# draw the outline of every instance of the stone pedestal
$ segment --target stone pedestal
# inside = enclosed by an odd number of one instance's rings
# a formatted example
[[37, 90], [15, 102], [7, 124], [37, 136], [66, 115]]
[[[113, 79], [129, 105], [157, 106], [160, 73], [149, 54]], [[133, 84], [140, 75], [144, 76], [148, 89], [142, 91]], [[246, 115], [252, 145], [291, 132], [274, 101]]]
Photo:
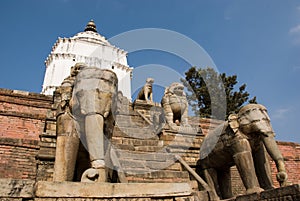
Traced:
[[37, 182], [35, 189], [36, 189], [35, 195], [39, 198], [45, 198], [49, 197], [56, 198], [76, 198], [74, 197], [83, 198], [142, 198], [161, 197], [188, 196], [192, 194], [192, 191], [190, 185], [186, 183], [101, 183], [67, 182]]
[[[50, 182], [42, 181], [36, 182], [32, 180], [0, 179], [0, 201], [20, 201], [24, 200], [37, 201], [55, 201], [59, 200], [68, 201], [80, 201], [84, 200], [89, 201], [116, 201], [120, 200], [125, 201], [196, 201], [195, 200], [207, 201], [211, 200], [207, 191], [193, 191], [189, 183], [96, 183], [74, 182]], [[256, 193], [247, 195], [241, 195], [231, 199], [227, 199], [226, 201], [300, 201], [300, 184], [295, 184], [290, 186], [264, 191], [260, 193]]]

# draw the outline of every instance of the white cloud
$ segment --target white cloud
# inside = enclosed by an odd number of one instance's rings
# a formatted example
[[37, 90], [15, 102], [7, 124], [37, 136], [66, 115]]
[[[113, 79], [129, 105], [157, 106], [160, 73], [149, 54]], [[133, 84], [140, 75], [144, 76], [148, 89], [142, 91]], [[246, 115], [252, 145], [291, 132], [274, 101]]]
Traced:
[[275, 112], [270, 116], [272, 116], [271, 120], [272, 118], [277, 119], [282, 119], [286, 117], [288, 112], [291, 110], [287, 108], [282, 108], [280, 109], [275, 110]]
[[291, 28], [289, 31], [289, 33], [291, 36], [292, 44], [294, 45], [298, 45], [296, 46], [300, 45], [300, 24], [296, 26]]
[[293, 66], [293, 71], [299, 71], [300, 70], [300, 66]]
[[289, 32], [291, 34], [300, 34], [300, 24], [290, 29]]

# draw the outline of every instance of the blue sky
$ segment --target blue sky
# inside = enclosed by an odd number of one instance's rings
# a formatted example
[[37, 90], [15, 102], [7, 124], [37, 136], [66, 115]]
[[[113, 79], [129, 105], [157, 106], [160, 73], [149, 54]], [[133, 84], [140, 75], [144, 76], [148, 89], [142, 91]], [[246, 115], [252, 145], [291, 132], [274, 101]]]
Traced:
[[[40, 93], [45, 69], [44, 62], [58, 37], [70, 37], [83, 30], [87, 22], [91, 19], [95, 21], [99, 32], [107, 38], [135, 29], [148, 28], [159, 28], [174, 31], [184, 35], [196, 42], [209, 54], [219, 71], [231, 75], [236, 74], [240, 85], [246, 82], [248, 91], [251, 96], [257, 96], [257, 101], [268, 108], [274, 129], [278, 140], [300, 142], [300, 131], [298, 114], [300, 114], [300, 22], [300, 1], [296, 0], [247, 0], [189, 0], [109, 0], [87, 0], [83, 1], [75, 0], [54, 0], [50, 1], [34, 0], [21, 1], [13, 0], [1, 0], [0, 5], [0, 20], [1, 24], [0, 41], [0, 57], [1, 61], [0, 88], [6, 88], [23, 90]], [[152, 64], [157, 64], [170, 67], [181, 74], [189, 68], [189, 63], [173, 55], [163, 52], [147, 50], [129, 53], [128, 58], [129, 66], [136, 67]]]

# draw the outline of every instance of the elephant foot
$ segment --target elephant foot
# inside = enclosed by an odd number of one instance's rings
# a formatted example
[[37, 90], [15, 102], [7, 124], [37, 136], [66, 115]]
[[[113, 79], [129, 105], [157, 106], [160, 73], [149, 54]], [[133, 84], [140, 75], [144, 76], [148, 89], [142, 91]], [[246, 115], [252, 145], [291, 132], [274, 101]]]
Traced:
[[277, 172], [276, 177], [277, 181], [280, 183], [280, 187], [288, 186], [287, 185], [287, 175], [285, 171], [282, 171], [278, 173]]
[[96, 182], [106, 182], [106, 172], [105, 168], [93, 169], [95, 168], [90, 168], [88, 169], [83, 173], [81, 178], [81, 182], [91, 182], [89, 183]]
[[246, 190], [246, 194], [260, 193], [261, 192], [265, 190], [259, 187], [254, 187]]
[[104, 168], [105, 168], [105, 161], [100, 159], [96, 159], [98, 160], [93, 160], [91, 163], [91, 167], [95, 169]]

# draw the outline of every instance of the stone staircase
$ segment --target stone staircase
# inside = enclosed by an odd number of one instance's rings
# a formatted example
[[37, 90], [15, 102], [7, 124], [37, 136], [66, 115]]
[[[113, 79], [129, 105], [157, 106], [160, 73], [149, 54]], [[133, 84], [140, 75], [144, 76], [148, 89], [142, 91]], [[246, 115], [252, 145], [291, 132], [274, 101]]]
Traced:
[[170, 153], [168, 143], [172, 143], [163, 136], [166, 132], [164, 128], [159, 132], [155, 131], [153, 125], [149, 124], [149, 121], [145, 120], [145, 116], [141, 116], [141, 113], [131, 109], [126, 113], [116, 115], [116, 121], [111, 142], [112, 142], [112, 152], [111, 156], [114, 166], [117, 166], [119, 178], [121, 182], [136, 183], [176, 183], [184, 182], [191, 183], [194, 188], [198, 188], [196, 180], [191, 180], [189, 173], [176, 158], [176, 153]]

